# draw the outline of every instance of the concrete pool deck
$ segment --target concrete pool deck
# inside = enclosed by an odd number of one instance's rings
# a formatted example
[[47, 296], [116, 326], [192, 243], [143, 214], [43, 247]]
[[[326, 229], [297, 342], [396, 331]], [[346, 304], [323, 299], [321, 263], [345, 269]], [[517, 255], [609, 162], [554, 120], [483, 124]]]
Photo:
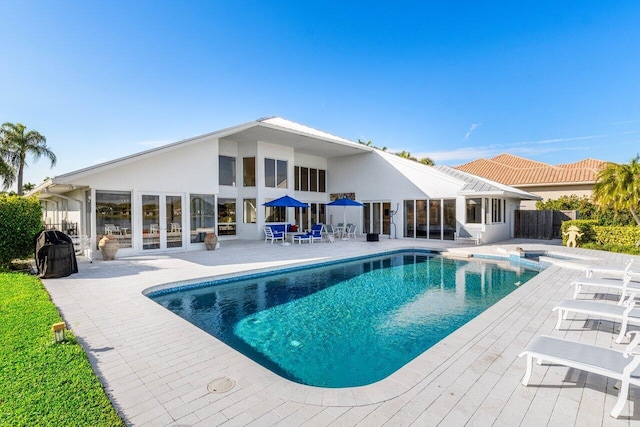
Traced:
[[[361, 240], [286, 246], [250, 241], [222, 241], [220, 250], [158, 254], [89, 263], [80, 257], [79, 273], [66, 278], [42, 280], [67, 323], [81, 341], [113, 404], [129, 426], [212, 425], [418, 425], [640, 425], [640, 405], [636, 405], [640, 389], [631, 387], [630, 400], [619, 420], [608, 417], [618, 395], [612, 380], [559, 366], [535, 366], [529, 388], [520, 385], [526, 361], [516, 358], [531, 338], [542, 333], [620, 349], [624, 347], [614, 343], [613, 323], [597, 319], [566, 321], [564, 330], [554, 331], [556, 316], [551, 310], [558, 300], [572, 295], [571, 281], [582, 274], [580, 267], [589, 264], [622, 266], [628, 255], [561, 247], [555, 242], [515, 240], [484, 246], [455, 245], [451, 243], [384, 239], [376, 243]], [[550, 267], [389, 377], [368, 386], [343, 389], [325, 389], [297, 384], [279, 377], [141, 294], [152, 286], [362, 255], [404, 248], [429, 248], [460, 256], [477, 253], [499, 256], [517, 248], [563, 253], [581, 258]], [[221, 377], [233, 378], [237, 385], [227, 393], [210, 393], [207, 385]]]

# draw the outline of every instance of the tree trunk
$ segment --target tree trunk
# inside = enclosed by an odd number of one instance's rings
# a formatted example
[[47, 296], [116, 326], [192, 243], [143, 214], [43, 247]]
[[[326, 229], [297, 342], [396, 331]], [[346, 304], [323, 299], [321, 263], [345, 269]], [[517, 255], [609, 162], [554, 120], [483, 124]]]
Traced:
[[18, 172], [17, 181], [17, 187], [18, 185], [17, 194], [20, 196], [24, 195], [23, 194], [23, 177], [24, 165], [24, 161], [20, 163]]
[[638, 226], [640, 226], [640, 218], [633, 208], [630, 208], [630, 211], [632, 215]]

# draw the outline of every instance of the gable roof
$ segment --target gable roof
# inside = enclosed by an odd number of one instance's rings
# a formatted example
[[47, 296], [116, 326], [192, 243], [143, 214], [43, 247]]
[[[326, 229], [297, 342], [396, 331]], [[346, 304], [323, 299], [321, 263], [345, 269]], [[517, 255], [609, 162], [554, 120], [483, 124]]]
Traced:
[[433, 167], [446, 174], [464, 182], [465, 184], [461, 191], [463, 193], [500, 193], [521, 199], [536, 200], [540, 200], [541, 197], [510, 186], [462, 171], [458, 169], [442, 165], [438, 165]]
[[455, 167], [459, 170], [512, 186], [521, 185], [566, 184], [591, 184], [596, 182], [597, 174], [600, 169], [606, 166], [610, 162], [594, 159], [585, 159], [575, 163], [552, 165], [509, 154], [504, 153], [489, 159], [480, 159]]

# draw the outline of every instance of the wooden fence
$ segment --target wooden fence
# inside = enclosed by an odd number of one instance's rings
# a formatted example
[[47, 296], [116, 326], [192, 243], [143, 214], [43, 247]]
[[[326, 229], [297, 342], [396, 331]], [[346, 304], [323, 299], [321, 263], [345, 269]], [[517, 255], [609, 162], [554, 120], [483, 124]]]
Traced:
[[515, 210], [515, 219], [514, 230], [516, 238], [541, 239], [546, 239], [561, 238], [561, 226], [563, 221], [577, 219], [577, 211], [530, 210]]

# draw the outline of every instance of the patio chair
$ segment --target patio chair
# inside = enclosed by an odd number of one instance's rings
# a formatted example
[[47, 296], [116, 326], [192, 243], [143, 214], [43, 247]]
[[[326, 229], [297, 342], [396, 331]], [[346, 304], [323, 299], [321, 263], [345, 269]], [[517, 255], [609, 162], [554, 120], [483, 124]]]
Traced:
[[576, 299], [584, 286], [598, 287], [616, 290], [621, 290], [621, 295], [618, 304], [622, 304], [629, 293], [636, 292], [640, 292], [640, 282], [632, 281], [630, 275], [626, 274], [622, 279], [598, 278], [583, 278], [576, 280], [571, 284], [575, 286], [575, 289], [573, 298]]
[[602, 302], [585, 300], [565, 299], [561, 300], [552, 310], [558, 312], [558, 319], [556, 325], [556, 329], [560, 329], [562, 321], [567, 319], [569, 313], [575, 313], [606, 318], [621, 322], [620, 332], [615, 342], [620, 344], [625, 335], [629, 324], [640, 325], [640, 309], [635, 308], [634, 296], [631, 297], [625, 301], [624, 305], [619, 305]]
[[356, 225], [354, 224], [347, 224], [345, 231], [346, 236], [348, 239], [352, 237], [353, 238], [355, 239], [356, 237]]
[[532, 339], [522, 352], [519, 357], [527, 356], [527, 363], [526, 372], [522, 381], [522, 385], [528, 385], [532, 372], [534, 357], [540, 365], [544, 361], [592, 373], [621, 381], [617, 402], [609, 414], [616, 419], [621, 413], [627, 400], [630, 384], [640, 386], [640, 354], [635, 350], [640, 340], [640, 331], [630, 331], [627, 336], [635, 335], [624, 351], [617, 350], [546, 336], [538, 336]]
[[274, 241], [279, 240], [283, 242], [284, 244], [284, 232], [279, 231], [275, 231], [269, 226], [264, 226], [265, 238], [265, 242], [266, 244], [267, 240], [271, 240], [272, 245]]
[[323, 226], [323, 229], [322, 234], [324, 238], [328, 242], [333, 243], [335, 240], [336, 233], [332, 225], [328, 224]]
[[306, 234], [310, 236], [311, 243], [312, 243], [317, 240], [322, 242], [322, 236], [323, 224], [319, 223], [313, 225], [311, 230]]
[[173, 232], [181, 232], [181, 225], [180, 223], [172, 222], [170, 224], [170, 231]]
[[150, 224], [149, 229], [149, 233], [151, 234], [155, 234], [159, 233], [159, 228], [158, 224]]
[[608, 276], [623, 277], [627, 275], [634, 277], [640, 277], [640, 271], [631, 270], [632, 265], [635, 260], [631, 259], [626, 264], [624, 268], [620, 268], [604, 266], [588, 266], [585, 270], [585, 276], [589, 278], [593, 277], [593, 274], [596, 273], [602, 274]]

